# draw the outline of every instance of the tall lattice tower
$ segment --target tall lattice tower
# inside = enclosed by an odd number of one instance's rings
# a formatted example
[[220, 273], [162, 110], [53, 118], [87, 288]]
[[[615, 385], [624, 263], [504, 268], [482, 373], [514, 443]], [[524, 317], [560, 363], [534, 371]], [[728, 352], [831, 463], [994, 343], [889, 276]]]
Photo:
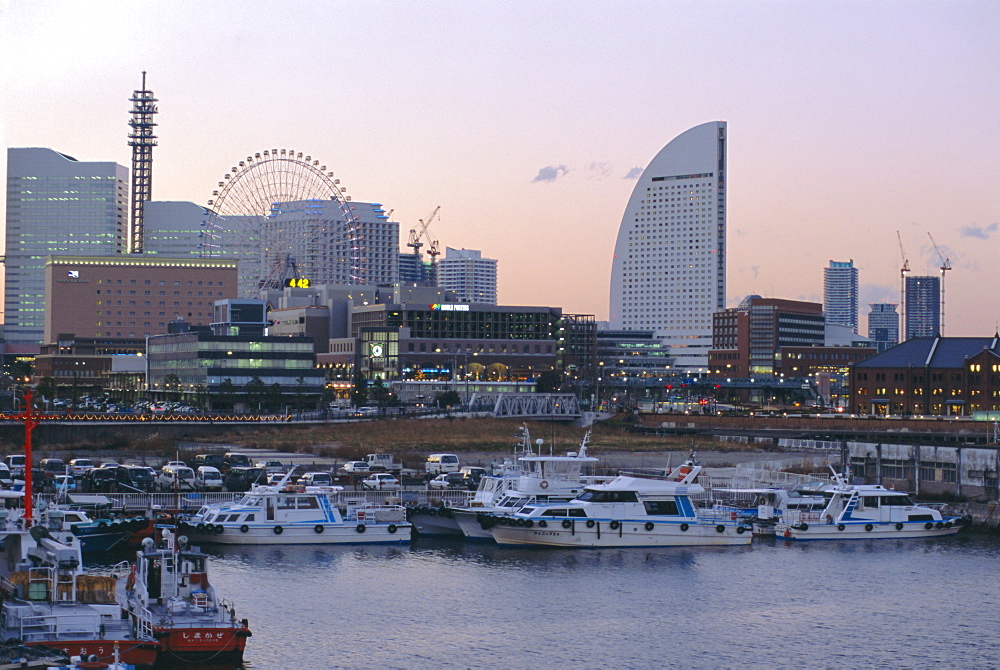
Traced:
[[141, 253], [143, 249], [143, 212], [144, 202], [151, 200], [152, 190], [152, 150], [157, 144], [153, 130], [156, 125], [152, 118], [158, 111], [156, 105], [157, 100], [151, 91], [146, 89], [146, 72], [143, 71], [142, 89], [134, 91], [130, 100], [133, 104], [129, 124], [133, 131], [129, 135], [129, 145], [132, 149], [131, 202], [131, 217], [128, 232], [127, 253]]

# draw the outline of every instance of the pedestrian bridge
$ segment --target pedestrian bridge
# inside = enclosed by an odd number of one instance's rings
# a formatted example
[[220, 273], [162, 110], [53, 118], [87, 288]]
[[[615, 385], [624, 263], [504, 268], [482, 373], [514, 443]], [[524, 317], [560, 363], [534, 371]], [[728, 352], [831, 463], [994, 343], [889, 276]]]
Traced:
[[581, 418], [581, 410], [578, 398], [572, 394], [516, 393], [500, 393], [496, 395], [492, 413], [497, 418], [516, 418], [546, 420], [558, 420], [575, 421]]

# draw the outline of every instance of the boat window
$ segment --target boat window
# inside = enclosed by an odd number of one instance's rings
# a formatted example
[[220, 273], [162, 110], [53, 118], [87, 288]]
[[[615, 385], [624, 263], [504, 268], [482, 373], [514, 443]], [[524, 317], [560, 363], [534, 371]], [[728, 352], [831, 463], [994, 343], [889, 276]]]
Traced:
[[81, 517], [77, 515], [73, 514], [67, 514], [65, 517], [65, 521], [68, 522], [78, 522], [82, 521]]
[[255, 514], [248, 514], [244, 519], [244, 521], [251, 522], [255, 520]]
[[282, 496], [277, 499], [277, 505], [276, 505], [278, 509], [296, 509], [296, 502], [295, 497], [290, 496], [286, 497]]
[[648, 501], [644, 502], [644, 506], [648, 515], [668, 515], [675, 516], [679, 514], [677, 504], [675, 500], [667, 500], [663, 501]]
[[298, 501], [297, 506], [298, 509], [319, 509], [319, 504], [317, 498], [313, 496], [306, 496], [304, 497], [298, 497]]
[[534, 509], [536, 508], [529, 507], [524, 507], [518, 512], [522, 514], [529, 515], [536, 510]]
[[572, 508], [568, 510], [568, 516], [573, 517], [586, 517], [587, 515], [584, 509], [578, 508]]
[[865, 496], [860, 499], [859, 507], [868, 507], [877, 508], [879, 505], [879, 501], [881, 499], [877, 496]]
[[552, 508], [544, 511], [542, 515], [545, 516], [558, 516], [563, 517], [567, 516], [567, 510], [563, 508]]
[[613, 503], [636, 502], [638, 501], [635, 491], [586, 491], [576, 498], [582, 501], [597, 503]]
[[882, 498], [881, 505], [894, 506], [912, 506], [913, 503], [908, 496], [902, 495], [904, 496], [886, 496]]

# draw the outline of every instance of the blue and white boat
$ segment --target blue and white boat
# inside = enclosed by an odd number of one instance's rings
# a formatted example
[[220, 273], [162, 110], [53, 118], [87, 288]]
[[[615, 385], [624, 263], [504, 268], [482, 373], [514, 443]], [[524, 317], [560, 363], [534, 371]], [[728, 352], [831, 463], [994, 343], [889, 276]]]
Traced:
[[406, 521], [405, 510], [401, 505], [374, 505], [363, 501], [346, 504], [342, 510], [334, 498], [343, 488], [336, 486], [299, 486], [287, 484], [288, 475], [278, 485], [257, 485], [237, 502], [205, 505], [194, 516], [182, 517], [178, 528], [195, 544], [329, 544], [352, 543], [399, 543], [411, 541], [411, 524]]
[[488, 515], [485, 519], [493, 538], [501, 545], [531, 545], [567, 547], [729, 546], [750, 544], [752, 536], [751, 529], [739, 520], [736, 508], [717, 506], [707, 509], [698, 507], [692, 497], [704, 492], [704, 488], [693, 481], [702, 470], [701, 466], [689, 461], [667, 475], [658, 477], [623, 474], [606, 483], [588, 484], [582, 494], [568, 502], [526, 506], [511, 516]]
[[937, 537], [957, 534], [964, 520], [960, 517], [944, 516], [935, 508], [914, 504], [906, 493], [885, 488], [880, 485], [855, 485], [849, 483], [848, 478], [831, 469], [834, 480], [820, 491], [827, 503], [819, 510], [786, 510], [775, 527], [775, 536], [791, 540], [813, 540], [885, 538], [892, 539]]
[[600, 460], [586, 455], [590, 432], [585, 433], [578, 450], [561, 455], [541, 453], [543, 441], [536, 443], [537, 453], [533, 450], [527, 427], [522, 427], [520, 449], [514, 462], [506, 461], [500, 476], [482, 478], [479, 487], [467, 506], [450, 510], [452, 517], [468, 540], [491, 540], [492, 536], [486, 520], [487, 516], [505, 516], [514, 514], [527, 505], [569, 501], [583, 492], [586, 479], [583, 474], [584, 469], [595, 465]]

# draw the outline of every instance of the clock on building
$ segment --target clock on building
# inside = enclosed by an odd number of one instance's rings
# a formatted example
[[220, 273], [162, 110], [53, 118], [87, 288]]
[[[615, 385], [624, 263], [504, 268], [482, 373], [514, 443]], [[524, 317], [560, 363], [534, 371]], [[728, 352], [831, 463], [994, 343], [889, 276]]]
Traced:
[[371, 356], [375, 358], [379, 358], [383, 357], [384, 353], [384, 346], [381, 344], [372, 344], [370, 350]]

